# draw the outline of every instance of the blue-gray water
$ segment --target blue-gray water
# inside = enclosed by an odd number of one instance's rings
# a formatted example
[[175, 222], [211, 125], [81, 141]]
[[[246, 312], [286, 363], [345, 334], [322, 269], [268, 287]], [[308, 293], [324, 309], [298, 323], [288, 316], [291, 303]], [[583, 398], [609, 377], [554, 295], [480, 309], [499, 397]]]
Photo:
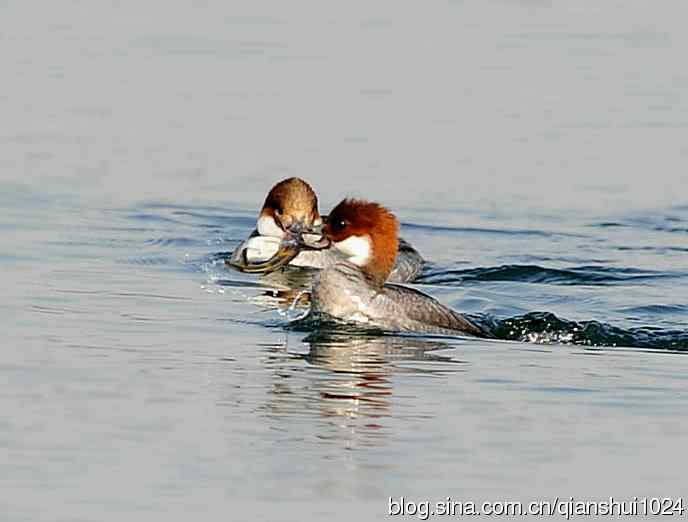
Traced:
[[[688, 43], [685, 2], [557, 2], [345, 3], [265, 3], [0, 2], [0, 213], [3, 340], [0, 350], [0, 519], [14, 521], [189, 520], [374, 520], [386, 518], [388, 496], [422, 500], [539, 500], [555, 495], [585, 499], [684, 494], [688, 396], [688, 189], [688, 74], [684, 66]], [[308, 179], [318, 191], [324, 213], [345, 195], [365, 196], [389, 205], [403, 221], [402, 232], [430, 262], [417, 287], [460, 310], [489, 320], [509, 342], [365, 336], [289, 329], [255, 277], [227, 271], [218, 260], [250, 232], [266, 191], [275, 181], [294, 174]]]

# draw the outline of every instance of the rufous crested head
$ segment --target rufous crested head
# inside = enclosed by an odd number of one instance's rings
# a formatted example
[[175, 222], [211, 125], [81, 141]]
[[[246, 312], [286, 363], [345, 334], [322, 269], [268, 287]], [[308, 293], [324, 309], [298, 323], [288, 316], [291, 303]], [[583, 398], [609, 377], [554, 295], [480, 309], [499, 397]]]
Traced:
[[377, 203], [356, 199], [345, 199], [338, 204], [329, 215], [323, 230], [325, 237], [331, 241], [334, 247], [348, 256], [350, 261], [363, 269], [378, 285], [382, 286], [394, 267], [398, 248], [398, 232], [399, 224], [397, 219], [388, 209]]
[[320, 225], [322, 221], [319, 213], [317, 196], [309, 184], [300, 178], [294, 177], [281, 181], [272, 187], [267, 196], [258, 219], [258, 230], [261, 235], [284, 237], [285, 232], [297, 225], [305, 229]]

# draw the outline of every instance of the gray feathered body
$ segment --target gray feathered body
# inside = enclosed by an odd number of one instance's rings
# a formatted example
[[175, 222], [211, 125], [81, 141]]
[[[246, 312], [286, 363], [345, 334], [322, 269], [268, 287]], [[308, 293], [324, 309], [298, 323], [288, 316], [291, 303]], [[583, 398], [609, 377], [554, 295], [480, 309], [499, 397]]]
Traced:
[[458, 313], [445, 306], [433, 298], [414, 289], [394, 284], [386, 284], [380, 289], [359, 268], [348, 262], [340, 262], [323, 270], [316, 278], [311, 299], [313, 312], [326, 314], [342, 320], [358, 322], [388, 330], [431, 334], [466, 335], [481, 337], [491, 337], [491, 335]]

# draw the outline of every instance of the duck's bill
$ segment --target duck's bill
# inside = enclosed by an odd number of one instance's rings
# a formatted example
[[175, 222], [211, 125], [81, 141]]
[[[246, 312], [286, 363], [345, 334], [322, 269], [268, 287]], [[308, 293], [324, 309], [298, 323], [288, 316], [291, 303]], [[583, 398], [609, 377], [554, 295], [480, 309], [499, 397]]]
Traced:
[[265, 261], [252, 263], [248, 261], [245, 250], [238, 260], [226, 260], [226, 264], [244, 273], [258, 273], [265, 274], [273, 272], [289, 264], [300, 252], [299, 243], [293, 241], [283, 241], [280, 245], [277, 252], [269, 259]]

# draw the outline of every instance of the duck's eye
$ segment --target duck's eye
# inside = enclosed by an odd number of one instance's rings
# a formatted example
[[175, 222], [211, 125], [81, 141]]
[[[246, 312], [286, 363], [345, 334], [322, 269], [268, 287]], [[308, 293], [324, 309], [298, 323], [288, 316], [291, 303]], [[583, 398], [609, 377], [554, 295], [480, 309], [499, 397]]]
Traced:
[[276, 208], [274, 212], [277, 217], [281, 217], [283, 213], [281, 209], [280, 208]]
[[347, 226], [347, 222], [343, 219], [337, 219], [339, 220], [334, 220], [331, 225], [332, 228], [334, 232], [339, 232], [343, 230]]

